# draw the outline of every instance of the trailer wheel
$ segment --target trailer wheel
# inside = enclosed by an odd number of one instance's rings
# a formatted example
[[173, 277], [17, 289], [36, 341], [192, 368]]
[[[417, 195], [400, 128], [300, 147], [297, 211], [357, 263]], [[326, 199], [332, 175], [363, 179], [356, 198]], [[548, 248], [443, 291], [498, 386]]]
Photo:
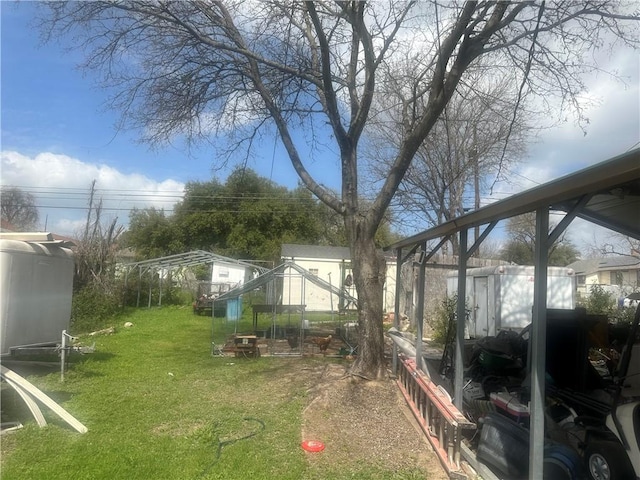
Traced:
[[589, 443], [585, 451], [585, 461], [589, 480], [616, 480], [633, 479], [635, 475], [629, 459], [622, 445], [614, 441], [602, 440], [597, 440]]

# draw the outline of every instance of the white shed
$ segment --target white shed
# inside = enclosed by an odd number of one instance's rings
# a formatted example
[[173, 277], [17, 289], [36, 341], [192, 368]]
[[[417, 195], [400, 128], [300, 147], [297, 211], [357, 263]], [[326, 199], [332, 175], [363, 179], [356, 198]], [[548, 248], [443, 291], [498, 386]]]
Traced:
[[[531, 323], [534, 291], [534, 266], [505, 265], [468, 269], [466, 279], [466, 303], [469, 314], [467, 329], [468, 336], [474, 337], [495, 336], [500, 329], [520, 330]], [[557, 309], [574, 309], [576, 289], [574, 270], [562, 267], [547, 267], [547, 307]], [[457, 272], [447, 276], [447, 293], [451, 296], [457, 292]]]
[[[292, 262], [328, 283], [342, 290], [353, 298], [357, 298], [357, 293], [353, 281], [350, 249], [347, 247], [282, 244], [281, 260]], [[286, 305], [295, 305], [306, 304], [306, 311], [334, 311], [355, 309], [356, 306], [320, 287], [304, 280], [297, 272], [286, 269], [283, 278], [282, 303]], [[394, 311], [396, 272], [396, 260], [386, 257], [387, 270], [383, 296], [383, 307], [385, 312]]]
[[71, 310], [74, 269], [73, 255], [66, 242], [54, 241], [52, 235], [45, 233], [11, 234], [3, 233], [0, 238], [0, 247], [1, 295], [2, 303], [0, 321], [0, 355], [10, 354], [11, 348], [29, 345], [42, 345], [60, 342], [62, 331], [69, 328]]
[[234, 263], [221, 261], [217, 261], [212, 264], [211, 282], [212, 286], [212, 293], [225, 292], [242, 285], [246, 280], [247, 276], [252, 273], [245, 264]]
[[[350, 250], [346, 247], [318, 246], [305, 245], [283, 244], [281, 258], [285, 261], [289, 261], [303, 268], [313, 275], [339, 289], [343, 289], [353, 297], [357, 298], [352, 280]], [[309, 282], [294, 269], [288, 268], [283, 272], [282, 305], [305, 305], [305, 311], [336, 311], [350, 308], [354, 309], [356, 305], [348, 305], [336, 295], [332, 295], [331, 292]]]

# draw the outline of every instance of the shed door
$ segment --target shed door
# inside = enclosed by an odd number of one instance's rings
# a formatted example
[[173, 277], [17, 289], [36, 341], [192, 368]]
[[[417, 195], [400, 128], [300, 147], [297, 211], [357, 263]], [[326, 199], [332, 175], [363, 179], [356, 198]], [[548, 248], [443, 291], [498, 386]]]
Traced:
[[471, 329], [470, 334], [476, 337], [484, 337], [489, 335], [488, 295], [488, 277], [474, 277], [474, 303], [473, 307], [474, 313], [474, 324]]

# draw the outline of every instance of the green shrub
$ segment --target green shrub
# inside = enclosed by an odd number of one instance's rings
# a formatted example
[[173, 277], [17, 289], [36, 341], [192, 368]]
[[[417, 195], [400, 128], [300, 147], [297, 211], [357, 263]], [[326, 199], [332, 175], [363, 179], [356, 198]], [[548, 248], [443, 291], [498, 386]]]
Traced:
[[612, 294], [608, 292], [600, 285], [592, 285], [590, 288], [590, 293], [585, 302], [585, 306], [587, 313], [595, 315], [605, 315], [609, 316], [613, 312], [615, 305], [615, 301]]
[[608, 292], [601, 285], [594, 285], [590, 287], [590, 293], [587, 298], [579, 302], [580, 306], [584, 306], [588, 314], [599, 315], [604, 315], [608, 317], [609, 322], [614, 324], [625, 323], [632, 323], [635, 312], [635, 308], [621, 308], [616, 305], [614, 295]]
[[618, 308], [613, 310], [609, 318], [611, 323], [618, 324], [632, 324], [636, 310], [636, 308], [630, 307], [626, 308]]
[[73, 293], [71, 319], [71, 332], [76, 335], [102, 329], [110, 325], [113, 321], [122, 311], [120, 301], [119, 289], [115, 288], [106, 288], [96, 283], [92, 283]]
[[429, 323], [433, 331], [432, 337], [435, 343], [440, 344], [445, 344], [447, 339], [447, 334], [450, 322], [456, 318], [457, 299], [457, 295], [449, 297], [445, 297], [436, 308], [435, 315]]

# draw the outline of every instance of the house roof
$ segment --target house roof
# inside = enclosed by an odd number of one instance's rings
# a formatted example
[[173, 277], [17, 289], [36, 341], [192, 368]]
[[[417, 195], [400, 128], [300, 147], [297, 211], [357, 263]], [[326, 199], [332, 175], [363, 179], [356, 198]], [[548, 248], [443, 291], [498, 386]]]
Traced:
[[351, 260], [351, 255], [349, 247], [333, 246], [299, 245], [295, 244], [283, 244], [281, 250], [281, 258], [298, 258], [321, 259], [346, 260]]
[[622, 255], [624, 256], [605, 257], [581, 260], [568, 265], [568, 268], [572, 268], [576, 274], [590, 274], [602, 271], [629, 269], [640, 269], [640, 257]]

